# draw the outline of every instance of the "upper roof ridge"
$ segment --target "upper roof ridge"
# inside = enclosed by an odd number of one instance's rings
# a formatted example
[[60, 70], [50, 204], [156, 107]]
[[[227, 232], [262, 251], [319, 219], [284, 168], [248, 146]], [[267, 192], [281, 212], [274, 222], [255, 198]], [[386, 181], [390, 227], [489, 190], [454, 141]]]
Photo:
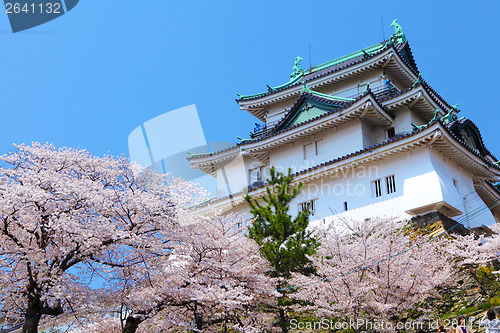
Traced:
[[[332, 60], [326, 62], [306, 70], [300, 68], [300, 63], [303, 59], [299, 56], [295, 58], [295, 62], [293, 68], [293, 72], [290, 76], [290, 80], [287, 82], [278, 86], [273, 87], [267, 85], [268, 90], [267, 91], [251, 95], [237, 94], [238, 98], [237, 101], [243, 101], [262, 97], [298, 84], [301, 80], [308, 81], [308, 76], [321, 71], [347, 62], [356, 59], [352, 64], [346, 64], [348, 66], [367, 59], [391, 47], [400, 47], [396, 50], [399, 52], [403, 50], [408, 43], [403, 30], [397, 19], [395, 19], [390, 26], [395, 28], [395, 33], [391, 36], [389, 40], [381, 42]], [[408, 51], [411, 57], [411, 51], [408, 46]]]

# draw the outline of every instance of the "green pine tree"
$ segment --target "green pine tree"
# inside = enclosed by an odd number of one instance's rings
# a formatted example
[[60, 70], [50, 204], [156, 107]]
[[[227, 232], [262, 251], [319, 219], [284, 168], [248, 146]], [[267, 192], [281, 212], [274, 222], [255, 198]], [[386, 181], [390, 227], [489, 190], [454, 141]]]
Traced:
[[314, 273], [314, 268], [307, 256], [314, 255], [319, 244], [312, 231], [307, 229], [309, 224], [310, 207], [306, 206], [299, 212], [295, 218], [289, 214], [289, 204], [299, 194], [303, 184], [293, 187], [291, 183], [293, 179], [289, 168], [287, 176], [271, 167], [270, 174], [269, 185], [266, 189], [266, 193], [262, 198], [263, 204], [246, 194], [245, 199], [251, 208], [250, 212], [253, 216], [253, 221], [249, 229], [248, 236], [253, 239], [259, 244], [261, 253], [269, 261], [271, 268], [269, 275], [277, 279], [277, 289], [281, 295], [278, 299], [278, 306], [275, 310], [278, 316], [278, 324], [283, 333], [288, 332], [289, 315], [286, 306], [297, 303], [287, 295], [292, 291], [288, 282], [294, 272], [308, 275]]

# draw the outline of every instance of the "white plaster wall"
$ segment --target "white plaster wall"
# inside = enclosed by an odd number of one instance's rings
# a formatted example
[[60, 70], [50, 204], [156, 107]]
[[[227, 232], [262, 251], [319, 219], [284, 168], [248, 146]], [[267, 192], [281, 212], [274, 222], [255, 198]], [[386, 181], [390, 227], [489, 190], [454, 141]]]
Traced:
[[[360, 120], [355, 120], [342, 125], [338, 127], [335, 127], [279, 148], [272, 151], [270, 157], [270, 164], [285, 170], [290, 167], [295, 171], [299, 171], [345, 155], [363, 149], [363, 142], [361, 124]], [[313, 143], [318, 140], [322, 140], [319, 143], [318, 155], [308, 160], [304, 160], [304, 145], [308, 143]]]
[[439, 203], [444, 201], [442, 190], [441, 181], [439, 176], [436, 171], [430, 171], [422, 174], [418, 174], [404, 180], [404, 188], [405, 198], [403, 205], [405, 211], [427, 206], [430, 205]]
[[[375, 216], [398, 217], [407, 217], [403, 208], [403, 191], [404, 179], [407, 175], [404, 171], [405, 162], [403, 158], [395, 158], [380, 165], [375, 164], [359, 167], [325, 178], [305, 184], [301, 193], [290, 205], [290, 213], [294, 215], [298, 213], [299, 203], [310, 200], [316, 200], [316, 213], [313, 219], [322, 219], [331, 220], [333, 215], [348, 219], [361, 219]], [[396, 193], [386, 194], [377, 198], [373, 195], [371, 182], [376, 179], [395, 174], [396, 178]], [[245, 204], [230, 210], [242, 212], [249, 211]], [[344, 201], [348, 202], [348, 211], [344, 212]], [[407, 153], [406, 158], [411, 154]]]
[[362, 126], [363, 144], [363, 148], [367, 148], [384, 141], [387, 139], [385, 129], [387, 129], [387, 126], [379, 126], [373, 125], [365, 121], [361, 121]]
[[[303, 191], [291, 207], [296, 214], [298, 207], [297, 203], [316, 198], [316, 219], [328, 218], [333, 214], [340, 214], [337, 216], [349, 219], [362, 219], [375, 216], [398, 217], [407, 217], [403, 205], [404, 179], [409, 176], [412, 172], [406, 168], [408, 163], [404, 159], [410, 158], [410, 153], [402, 154], [397, 158], [386, 159], [383, 163], [362, 165], [358, 167], [305, 185]], [[387, 194], [385, 190], [385, 177], [395, 175], [396, 193]], [[384, 195], [375, 198], [372, 182], [377, 179], [382, 179]], [[344, 202], [348, 203], [348, 211], [344, 213]]]
[[[463, 214], [452, 218], [462, 221], [465, 226], [470, 228], [496, 223], [489, 210], [466, 222], [465, 206], [471, 217], [472, 210], [485, 205], [474, 190], [472, 179], [465, 170], [458, 167], [453, 161], [446, 159], [432, 148], [418, 148], [410, 152], [402, 153], [377, 163], [362, 166], [325, 178], [310, 182], [305, 184], [301, 193], [290, 205], [290, 214], [297, 214], [300, 203], [310, 200], [315, 200], [316, 208], [313, 220], [330, 221], [337, 218], [352, 219], [362, 219], [370, 217], [393, 217], [401, 219], [410, 217], [405, 211], [444, 201], [448, 204], [463, 212]], [[385, 177], [395, 175], [396, 193], [387, 194], [385, 190]], [[372, 187], [372, 182], [377, 179], [382, 179], [384, 195], [375, 198]], [[344, 212], [344, 202], [348, 202], [348, 211]], [[246, 207], [240, 206], [239, 210], [243, 212], [248, 211]], [[453, 179], [457, 179], [457, 188], [453, 183]], [[465, 204], [463, 198], [467, 194]]]
[[[264, 166], [261, 162], [248, 155], [242, 155], [240, 154], [230, 162], [217, 170], [217, 197], [221, 198], [235, 193], [239, 193], [249, 185], [249, 170], [258, 167]], [[267, 175], [266, 170], [263, 170], [263, 180], [265, 180]]]
[[291, 109], [291, 107], [295, 104], [296, 100], [295, 98], [294, 100], [284, 101], [286, 102], [277, 103], [271, 106], [267, 109], [266, 123], [271, 123], [277, 121], [278, 121], [283, 118], [286, 112]]
[[[433, 167], [439, 176], [443, 194], [444, 201], [452, 205], [464, 213], [454, 219], [464, 220], [464, 225], [471, 228], [478, 227], [482, 225], [490, 225], [496, 222], [491, 212], [488, 210], [473, 218], [473, 212], [486, 206], [477, 193], [474, 187], [474, 182], [468, 171], [459, 167], [456, 163], [433, 150], [431, 152], [431, 160]], [[457, 186], [452, 183], [455, 178]]]
[[426, 148], [419, 148], [410, 152], [407, 161], [407, 165], [402, 166], [405, 174], [404, 181], [404, 191], [403, 210], [405, 211], [425, 206], [443, 201], [443, 196], [440, 183], [439, 176], [434, 169], [430, 157], [430, 149]]
[[245, 165], [243, 155], [238, 155], [235, 159], [230, 162], [217, 170], [217, 197], [223, 197], [237, 193], [243, 190], [247, 185], [247, 170]]
[[254, 169], [258, 167], [261, 167], [261, 177], [264, 182], [269, 176], [268, 175], [268, 166], [257, 160], [249, 155], [243, 155], [243, 159], [245, 168], [246, 178], [246, 185], [252, 185], [250, 184], [249, 173], [250, 169]]
[[410, 124], [413, 123], [418, 126], [424, 124], [424, 121], [420, 117], [420, 116], [406, 107], [404, 107], [395, 111], [395, 117], [393, 125], [395, 129], [396, 135], [401, 134], [411, 133], [413, 130], [413, 126]]

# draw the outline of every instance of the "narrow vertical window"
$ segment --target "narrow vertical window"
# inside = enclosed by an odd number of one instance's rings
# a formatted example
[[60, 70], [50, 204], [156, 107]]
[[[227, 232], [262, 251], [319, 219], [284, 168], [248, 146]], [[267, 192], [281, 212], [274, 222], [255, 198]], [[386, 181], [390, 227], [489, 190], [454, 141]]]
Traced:
[[458, 192], [460, 193], [459, 188], [458, 180], [454, 178], [453, 179], [453, 184], [457, 191]]
[[396, 191], [395, 176], [393, 175], [386, 177], [386, 184], [387, 194], [395, 193]]
[[387, 136], [387, 138], [391, 138], [395, 137], [395, 129], [394, 127], [390, 127], [390, 128], [386, 130]]
[[298, 204], [299, 213], [301, 211], [303, 211], [308, 208], [309, 208], [310, 213], [311, 217], [313, 215], [315, 215], [316, 207], [316, 199], [312, 200], [309, 200]]
[[315, 150], [313, 143], [311, 143], [303, 146], [304, 160], [306, 160], [312, 158], [314, 154]]
[[320, 154], [321, 148], [322, 143], [323, 139], [320, 139], [315, 141], [315, 155], [318, 156]]
[[249, 184], [253, 184], [253, 183], [261, 181], [262, 177], [261, 176], [261, 169], [259, 166], [258, 168], [250, 169], [249, 172]]
[[382, 179], [379, 179], [374, 181], [373, 180], [372, 185], [373, 193], [374, 197], [380, 197], [382, 195], [381, 180]]

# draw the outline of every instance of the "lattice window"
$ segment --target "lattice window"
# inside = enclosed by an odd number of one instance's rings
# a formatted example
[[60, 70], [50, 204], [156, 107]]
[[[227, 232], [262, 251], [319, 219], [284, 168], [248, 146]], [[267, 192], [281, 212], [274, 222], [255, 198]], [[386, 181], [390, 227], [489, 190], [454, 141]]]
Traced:
[[372, 187], [373, 195], [374, 197], [378, 197], [382, 196], [382, 186], [381, 179], [376, 179], [378, 180], [372, 181]]
[[387, 194], [395, 193], [396, 191], [395, 177], [396, 176], [392, 175], [385, 178], [386, 180], [386, 184]]
[[309, 208], [310, 214], [311, 215], [315, 215], [316, 207], [316, 199], [312, 199], [314, 200], [309, 200], [298, 204], [298, 208], [299, 212]]

